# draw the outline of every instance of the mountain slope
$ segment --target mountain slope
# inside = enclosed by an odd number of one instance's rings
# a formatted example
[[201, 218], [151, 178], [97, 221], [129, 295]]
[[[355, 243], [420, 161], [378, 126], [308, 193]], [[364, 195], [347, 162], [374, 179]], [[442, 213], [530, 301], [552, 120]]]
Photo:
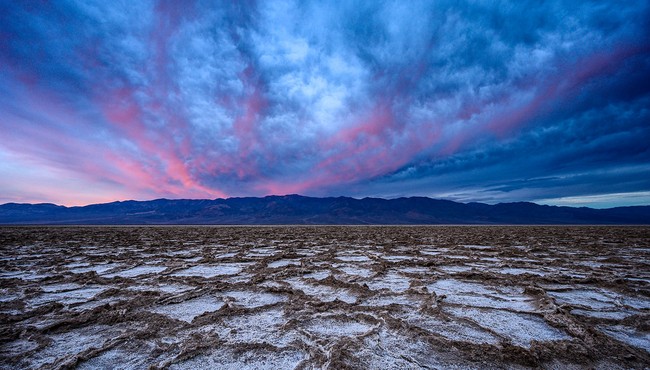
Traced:
[[315, 198], [296, 195], [256, 198], [235, 198], [208, 200], [176, 200], [160, 199], [148, 201], [125, 201], [76, 207], [67, 207], [50, 204], [26, 204], [8, 203], [0, 206], [0, 224], [239, 224], [650, 224], [650, 206], [624, 207], [600, 209], [548, 206], [525, 202], [490, 205], [479, 203], [464, 203], [420, 197], [401, 198], [388, 200], [377, 198], [356, 199], [347, 197]]

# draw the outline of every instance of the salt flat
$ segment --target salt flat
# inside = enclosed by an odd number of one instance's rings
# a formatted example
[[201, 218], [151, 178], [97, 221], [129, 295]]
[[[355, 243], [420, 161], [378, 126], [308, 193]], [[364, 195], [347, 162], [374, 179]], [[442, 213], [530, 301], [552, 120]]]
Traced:
[[650, 227], [306, 227], [272, 226], [262, 227], [0, 227], [0, 369], [117, 368], [227, 369], [452, 368], [648, 368], [650, 359]]

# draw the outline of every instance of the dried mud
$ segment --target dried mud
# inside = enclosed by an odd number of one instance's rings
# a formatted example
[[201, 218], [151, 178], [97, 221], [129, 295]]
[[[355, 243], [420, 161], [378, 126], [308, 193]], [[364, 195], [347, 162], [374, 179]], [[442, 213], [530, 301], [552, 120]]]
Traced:
[[650, 368], [650, 228], [644, 227], [0, 227], [0, 369], [60, 368], [281, 369], [326, 369], [495, 368], [605, 369]]

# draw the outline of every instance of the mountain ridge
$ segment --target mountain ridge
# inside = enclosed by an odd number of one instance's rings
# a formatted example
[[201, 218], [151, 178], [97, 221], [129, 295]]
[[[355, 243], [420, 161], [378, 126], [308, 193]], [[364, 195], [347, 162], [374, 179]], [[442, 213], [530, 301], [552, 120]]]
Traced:
[[291, 194], [260, 197], [242, 197], [207, 199], [170, 199], [162, 198], [144, 201], [129, 200], [70, 207], [47, 203], [7, 203], [0, 205], [0, 224], [8, 225], [25, 224], [41, 224], [64, 225], [68, 224], [129, 225], [211, 224], [230, 225], [296, 224], [307, 225], [376, 224], [467, 224], [471, 225], [518, 224], [650, 224], [650, 206], [632, 206], [597, 209], [585, 207], [550, 206], [527, 202], [500, 203], [493, 205], [475, 202], [467, 203], [424, 197], [405, 197], [389, 199], [367, 197], [360, 199], [340, 196], [319, 198]]

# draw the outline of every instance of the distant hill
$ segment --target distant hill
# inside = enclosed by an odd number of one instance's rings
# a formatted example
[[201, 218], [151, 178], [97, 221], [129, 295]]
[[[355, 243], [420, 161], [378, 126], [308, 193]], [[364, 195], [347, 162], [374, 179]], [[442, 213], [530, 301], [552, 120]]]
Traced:
[[296, 195], [206, 200], [176, 200], [160, 199], [148, 201], [125, 201], [76, 207], [68, 207], [51, 204], [25, 204], [9, 203], [0, 205], [0, 224], [95, 224], [106, 225], [129, 224], [222, 224], [226, 225], [241, 224], [251, 225], [270, 224], [489, 224], [650, 224], [650, 206], [621, 207], [606, 209], [600, 209], [548, 206], [525, 202], [496, 204], [464, 203], [420, 197], [389, 199], [370, 198], [358, 199], [346, 197], [315, 198]]

